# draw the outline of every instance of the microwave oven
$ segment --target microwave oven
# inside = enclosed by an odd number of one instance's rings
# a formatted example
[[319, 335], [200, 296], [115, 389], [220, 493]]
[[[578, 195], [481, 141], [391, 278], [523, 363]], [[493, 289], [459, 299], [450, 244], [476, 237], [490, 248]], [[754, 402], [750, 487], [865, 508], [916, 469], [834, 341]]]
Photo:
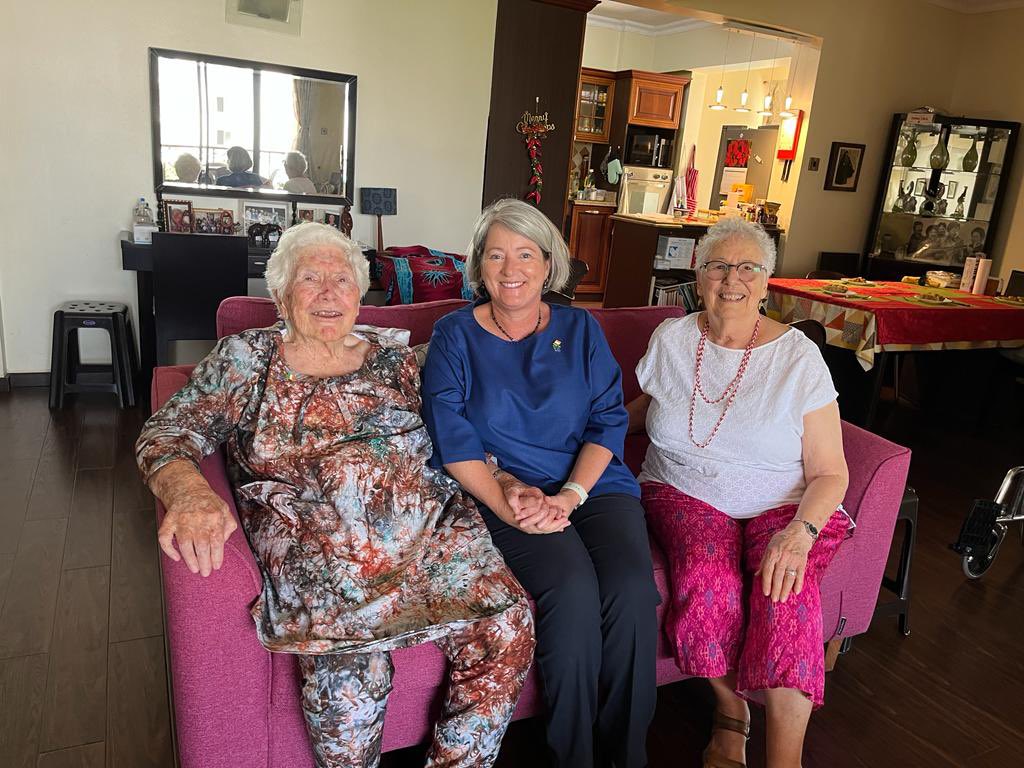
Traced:
[[670, 167], [672, 160], [672, 151], [673, 141], [662, 137], [656, 134], [634, 134], [631, 139], [627, 156], [627, 165], [664, 168]]

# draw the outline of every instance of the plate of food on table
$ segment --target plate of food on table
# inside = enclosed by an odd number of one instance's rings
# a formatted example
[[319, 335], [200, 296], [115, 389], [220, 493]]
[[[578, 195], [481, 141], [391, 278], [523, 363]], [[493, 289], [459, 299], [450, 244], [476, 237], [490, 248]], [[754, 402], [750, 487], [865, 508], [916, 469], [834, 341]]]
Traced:
[[878, 284], [859, 276], [855, 277], [845, 278], [839, 281], [841, 283], [849, 286], [866, 287], [876, 287]]
[[861, 299], [871, 299], [866, 295], [857, 293], [846, 284], [842, 282], [831, 282], [821, 286], [819, 290], [828, 295], [841, 298], [854, 300]]
[[994, 297], [996, 301], [1013, 306], [1024, 308], [1024, 296], [997, 296], [999, 297]]

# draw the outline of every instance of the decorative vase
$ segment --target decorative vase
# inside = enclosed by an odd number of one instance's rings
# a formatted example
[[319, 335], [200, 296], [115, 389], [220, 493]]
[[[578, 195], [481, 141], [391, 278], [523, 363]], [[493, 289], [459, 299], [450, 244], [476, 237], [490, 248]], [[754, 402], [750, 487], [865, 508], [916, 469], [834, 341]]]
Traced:
[[965, 200], [967, 191], [966, 186], [958, 199], [956, 207], [953, 214], [953, 217], [959, 219], [964, 217]]
[[893, 203], [891, 210], [895, 213], [899, 213], [903, 211], [903, 208], [905, 193], [902, 179], [899, 183], [899, 192]]
[[973, 172], [977, 168], [979, 160], [979, 155], [977, 149], [977, 138], [976, 136], [972, 138], [972, 144], [970, 148], [965, 154], [962, 161], [962, 170], [969, 172]]
[[945, 169], [949, 161], [949, 154], [940, 134], [939, 140], [930, 155], [929, 160], [931, 168], [938, 170]]
[[917, 132], [911, 132], [907, 137], [904, 147], [900, 156], [900, 164], [905, 167], [912, 167], [917, 157]]

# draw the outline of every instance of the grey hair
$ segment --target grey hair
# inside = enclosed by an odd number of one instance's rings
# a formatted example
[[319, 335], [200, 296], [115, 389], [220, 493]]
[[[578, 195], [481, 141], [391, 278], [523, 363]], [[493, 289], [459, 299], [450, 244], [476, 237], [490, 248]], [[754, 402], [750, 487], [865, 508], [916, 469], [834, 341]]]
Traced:
[[334, 227], [322, 223], [306, 222], [288, 228], [280, 238], [276, 248], [267, 263], [265, 276], [270, 294], [282, 315], [282, 306], [295, 275], [296, 268], [302, 251], [312, 247], [333, 247], [342, 251], [353, 271], [361, 297], [369, 288], [369, 264], [356, 243]]
[[175, 160], [174, 167], [179, 181], [190, 182], [195, 182], [200, 174], [201, 168], [201, 164], [198, 158], [189, 153], [183, 153]]
[[774, 273], [777, 255], [776, 246], [760, 224], [752, 223], [736, 217], [721, 218], [717, 223], [711, 226], [697, 244], [695, 256], [696, 268], [701, 268], [710, 260], [717, 249], [728, 241], [739, 238], [744, 238], [755, 244], [762, 253], [763, 263], [770, 275]]
[[481, 287], [481, 264], [489, 230], [496, 223], [536, 243], [549, 263], [548, 290], [560, 290], [569, 279], [571, 271], [571, 261], [568, 249], [561, 234], [549, 219], [535, 207], [523, 201], [508, 198], [495, 201], [483, 211], [475, 224], [471, 240], [467, 247], [467, 277], [470, 285], [475, 291]]
[[232, 173], [243, 172], [248, 170], [252, 167], [253, 163], [250, 153], [243, 147], [236, 145], [227, 150], [227, 159], [229, 171]]
[[308, 164], [306, 158], [301, 152], [295, 151], [289, 151], [284, 157], [283, 162], [283, 166], [287, 172], [291, 171], [295, 171], [297, 175], [301, 175], [307, 170]]

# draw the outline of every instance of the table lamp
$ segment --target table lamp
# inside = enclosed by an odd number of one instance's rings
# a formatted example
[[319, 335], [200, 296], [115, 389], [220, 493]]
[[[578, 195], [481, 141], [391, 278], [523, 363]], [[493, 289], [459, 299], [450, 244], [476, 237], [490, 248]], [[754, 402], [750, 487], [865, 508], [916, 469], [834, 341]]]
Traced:
[[397, 190], [393, 188], [377, 188], [361, 187], [360, 192], [360, 202], [361, 214], [377, 215], [377, 253], [383, 253], [384, 249], [381, 218], [383, 216], [397, 214]]

